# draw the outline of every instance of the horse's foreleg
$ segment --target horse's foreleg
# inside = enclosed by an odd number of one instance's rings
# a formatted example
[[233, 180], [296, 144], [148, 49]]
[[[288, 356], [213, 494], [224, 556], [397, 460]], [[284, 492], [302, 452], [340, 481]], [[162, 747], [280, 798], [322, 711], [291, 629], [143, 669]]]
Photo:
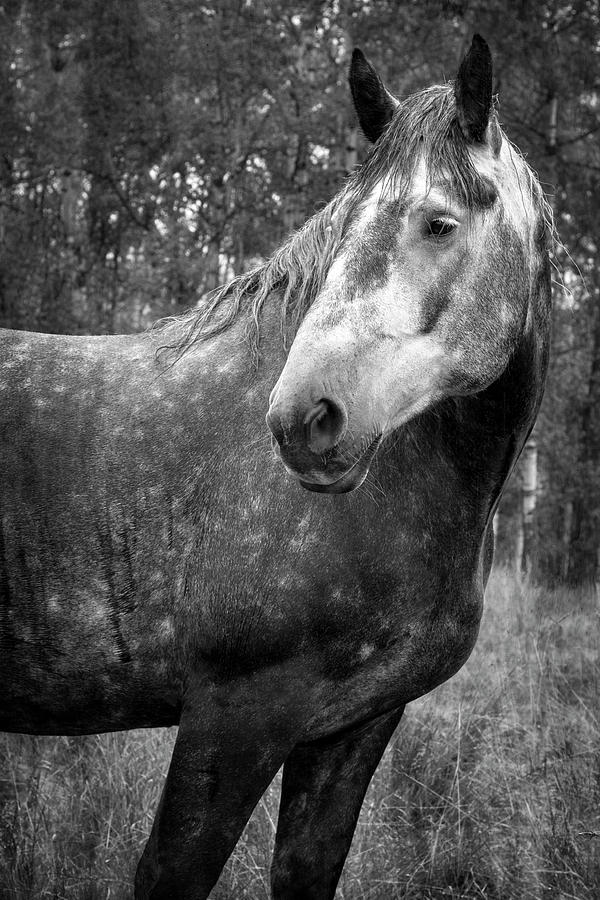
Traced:
[[367, 787], [385, 748], [402, 714], [401, 709], [376, 720], [369, 725], [315, 742], [296, 746], [285, 763], [275, 850], [271, 874], [272, 889], [275, 900], [332, 900], [352, 838]]
[[204, 900], [216, 882], [252, 811], [295, 742], [293, 737], [286, 737], [288, 724], [273, 720], [269, 712], [238, 696], [233, 701], [202, 697], [200, 702], [189, 705], [187, 697], [167, 777], [151, 834], [138, 867], [135, 883], [135, 900]]

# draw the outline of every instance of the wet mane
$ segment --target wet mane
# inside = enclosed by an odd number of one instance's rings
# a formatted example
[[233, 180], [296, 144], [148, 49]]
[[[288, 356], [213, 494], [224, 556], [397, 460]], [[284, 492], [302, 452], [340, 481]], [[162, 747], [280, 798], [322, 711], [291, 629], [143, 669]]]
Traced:
[[289, 332], [295, 333], [306, 312], [323, 286], [339, 241], [339, 220], [335, 215], [342, 204], [343, 193], [335, 197], [324, 209], [313, 216], [296, 232], [264, 263], [238, 276], [211, 292], [204, 298], [200, 307], [194, 307], [181, 315], [160, 320], [153, 328], [166, 338], [171, 326], [183, 326], [183, 331], [173, 343], [165, 342], [160, 349], [172, 351], [176, 360], [196, 343], [221, 333], [236, 320], [242, 309], [249, 311], [248, 337], [252, 354], [256, 362], [258, 355], [260, 313], [268, 297], [273, 293], [281, 293], [282, 334], [285, 343]]
[[[351, 219], [377, 184], [389, 185], [399, 203], [410, 185], [419, 161], [424, 159], [429, 184], [442, 175], [467, 210], [488, 206], [489, 185], [472, 164], [467, 141], [458, 122], [453, 83], [431, 87], [409, 97], [400, 104], [389, 126], [364, 163], [353, 172], [342, 189], [325, 208], [314, 215], [266, 261], [209, 293], [200, 305], [178, 316], [161, 320], [153, 327], [162, 340], [161, 350], [171, 352], [175, 361], [195, 344], [223, 332], [245, 311], [248, 315], [247, 336], [253, 360], [257, 362], [259, 356], [260, 314], [270, 294], [279, 294], [284, 347], [294, 335], [307, 311], [322, 289], [337, 249]], [[511, 146], [522, 162], [527, 182], [526, 186], [545, 232], [546, 247], [550, 246], [553, 229], [551, 212], [536, 177], [516, 148]]]

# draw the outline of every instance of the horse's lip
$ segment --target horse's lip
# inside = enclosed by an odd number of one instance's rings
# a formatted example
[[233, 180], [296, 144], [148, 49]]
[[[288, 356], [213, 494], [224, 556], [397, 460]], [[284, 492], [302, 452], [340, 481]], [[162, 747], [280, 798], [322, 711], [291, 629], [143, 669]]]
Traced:
[[338, 494], [350, 492], [360, 486], [366, 478], [372, 461], [380, 445], [383, 435], [379, 434], [373, 439], [359, 459], [345, 474], [333, 482], [326, 484], [299, 479], [300, 486], [308, 490], [319, 493]]

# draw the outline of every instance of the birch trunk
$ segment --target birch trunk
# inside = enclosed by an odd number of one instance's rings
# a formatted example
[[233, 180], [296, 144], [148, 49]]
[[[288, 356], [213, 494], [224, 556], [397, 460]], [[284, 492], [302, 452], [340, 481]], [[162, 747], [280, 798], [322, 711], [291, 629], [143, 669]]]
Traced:
[[519, 570], [521, 574], [531, 574], [535, 563], [537, 553], [536, 538], [535, 516], [537, 500], [538, 480], [538, 453], [536, 440], [532, 435], [524, 448], [522, 458], [522, 545], [519, 563]]

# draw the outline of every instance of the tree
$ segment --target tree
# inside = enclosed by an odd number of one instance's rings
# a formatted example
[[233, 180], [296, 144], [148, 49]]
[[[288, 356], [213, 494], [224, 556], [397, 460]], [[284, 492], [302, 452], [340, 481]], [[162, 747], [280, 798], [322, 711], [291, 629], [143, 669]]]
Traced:
[[164, 0], [9, 0], [0, 10], [0, 324], [53, 331], [95, 332], [140, 330], [161, 314], [179, 312], [223, 280], [269, 254], [301, 221], [329, 200], [367, 149], [351, 110], [346, 77], [350, 48], [360, 44], [399, 97], [452, 75], [475, 30], [485, 34], [492, 45], [502, 125], [541, 175], [561, 237], [553, 256], [567, 288], [556, 287], [554, 352], [547, 392], [536, 429], [538, 486], [533, 494], [526, 467], [518, 469], [498, 515], [499, 556], [521, 560], [512, 537], [523, 520], [523, 500], [536, 498], [535, 511], [528, 507], [524, 567], [540, 578], [598, 579], [598, 523], [600, 516], [600, 333], [598, 257], [600, 153], [600, 14], [596, 0], [514, 0], [508, 7], [497, 0], [446, 0], [442, 2], [376, 0], [244, 0]]

